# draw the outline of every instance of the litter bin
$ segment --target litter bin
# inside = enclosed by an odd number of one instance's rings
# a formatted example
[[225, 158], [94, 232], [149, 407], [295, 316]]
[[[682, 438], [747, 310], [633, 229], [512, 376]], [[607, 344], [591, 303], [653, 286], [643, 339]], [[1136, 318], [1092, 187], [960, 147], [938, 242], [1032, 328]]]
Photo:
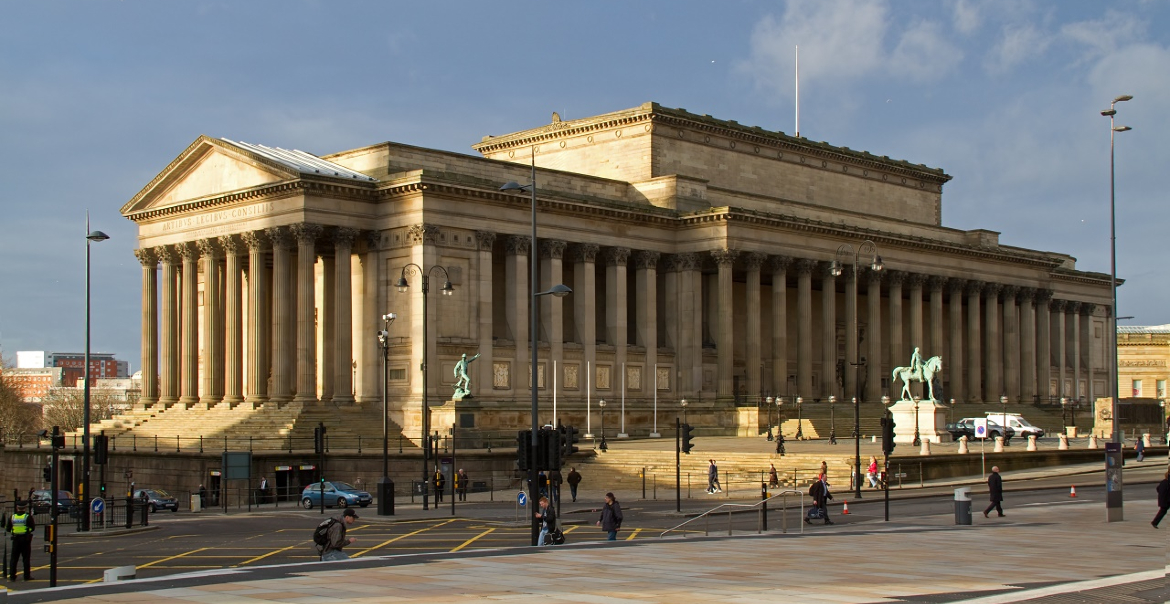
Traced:
[[192, 512], [201, 512], [202, 506], [202, 497], [198, 494], [192, 494], [190, 501], [190, 508]]
[[957, 488], [954, 493], [955, 525], [972, 525], [972, 520], [971, 507], [972, 501], [969, 495], [971, 490], [968, 488]]

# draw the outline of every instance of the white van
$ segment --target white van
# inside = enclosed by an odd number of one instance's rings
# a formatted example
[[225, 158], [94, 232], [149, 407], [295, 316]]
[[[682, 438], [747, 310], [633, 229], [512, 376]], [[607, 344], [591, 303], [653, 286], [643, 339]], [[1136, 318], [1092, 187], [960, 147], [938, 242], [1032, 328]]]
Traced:
[[1015, 430], [1016, 436], [1026, 439], [1029, 435], [1033, 435], [1039, 438], [1043, 437], [1045, 433], [1043, 429], [1032, 424], [1018, 413], [986, 412], [987, 418], [998, 423], [1004, 423]]

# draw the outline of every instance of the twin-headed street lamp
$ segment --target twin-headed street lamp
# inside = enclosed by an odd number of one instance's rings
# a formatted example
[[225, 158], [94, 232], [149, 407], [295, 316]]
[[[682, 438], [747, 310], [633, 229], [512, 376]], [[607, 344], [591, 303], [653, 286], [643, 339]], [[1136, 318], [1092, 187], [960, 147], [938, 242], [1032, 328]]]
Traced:
[[1115, 107], [1117, 103], [1129, 101], [1134, 98], [1130, 95], [1122, 95], [1117, 97], [1112, 101], [1108, 110], [1101, 111], [1101, 115], [1109, 118], [1110, 122], [1110, 232], [1111, 254], [1111, 291], [1112, 301], [1111, 314], [1113, 318], [1111, 331], [1112, 355], [1112, 361], [1110, 365], [1112, 406], [1112, 442], [1121, 443], [1121, 432], [1119, 424], [1119, 390], [1117, 372], [1118, 361], [1117, 344], [1117, 322], [1118, 318], [1117, 305], [1116, 247], [1115, 208], [1115, 178], [1114, 143], [1115, 133], [1131, 130], [1129, 126], [1115, 126], [1115, 119], [1116, 111]]
[[388, 376], [388, 356], [390, 344], [389, 328], [396, 318], [396, 313], [387, 313], [382, 316], [385, 329], [377, 331], [377, 338], [382, 351], [383, 359], [382, 397], [383, 407], [383, 472], [378, 484], [378, 515], [393, 515], [393, 491], [394, 485], [388, 474], [388, 433], [389, 429], [387, 392]]
[[[86, 260], [85, 327], [85, 343], [83, 377], [84, 388], [83, 399], [83, 451], [82, 510], [89, 510], [90, 492], [90, 444], [91, 434], [90, 357], [91, 310], [90, 289], [90, 244], [107, 240], [110, 237], [101, 231], [89, 231], [89, 219], [87, 213]], [[86, 511], [82, 516], [82, 531], [90, 531], [90, 514]]]

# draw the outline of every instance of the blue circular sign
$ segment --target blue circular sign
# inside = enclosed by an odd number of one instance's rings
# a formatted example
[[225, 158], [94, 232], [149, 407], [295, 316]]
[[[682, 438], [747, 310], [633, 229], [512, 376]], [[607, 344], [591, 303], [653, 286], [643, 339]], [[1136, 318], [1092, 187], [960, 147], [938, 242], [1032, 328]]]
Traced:
[[526, 506], [527, 500], [527, 496], [525, 492], [522, 491], [518, 493], [517, 498], [518, 504], [522, 507]]
[[91, 501], [91, 509], [94, 514], [101, 514], [104, 510], [105, 504], [103, 499], [100, 498], [96, 498]]

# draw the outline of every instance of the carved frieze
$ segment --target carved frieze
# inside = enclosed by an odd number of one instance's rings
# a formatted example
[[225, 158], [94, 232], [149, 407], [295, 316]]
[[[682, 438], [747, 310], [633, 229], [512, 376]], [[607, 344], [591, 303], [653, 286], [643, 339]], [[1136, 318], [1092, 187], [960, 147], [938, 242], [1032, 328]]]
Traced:
[[437, 243], [440, 229], [437, 225], [420, 224], [416, 224], [408, 227], [406, 231], [406, 240], [409, 245], [421, 245], [419, 244], [434, 245]]

